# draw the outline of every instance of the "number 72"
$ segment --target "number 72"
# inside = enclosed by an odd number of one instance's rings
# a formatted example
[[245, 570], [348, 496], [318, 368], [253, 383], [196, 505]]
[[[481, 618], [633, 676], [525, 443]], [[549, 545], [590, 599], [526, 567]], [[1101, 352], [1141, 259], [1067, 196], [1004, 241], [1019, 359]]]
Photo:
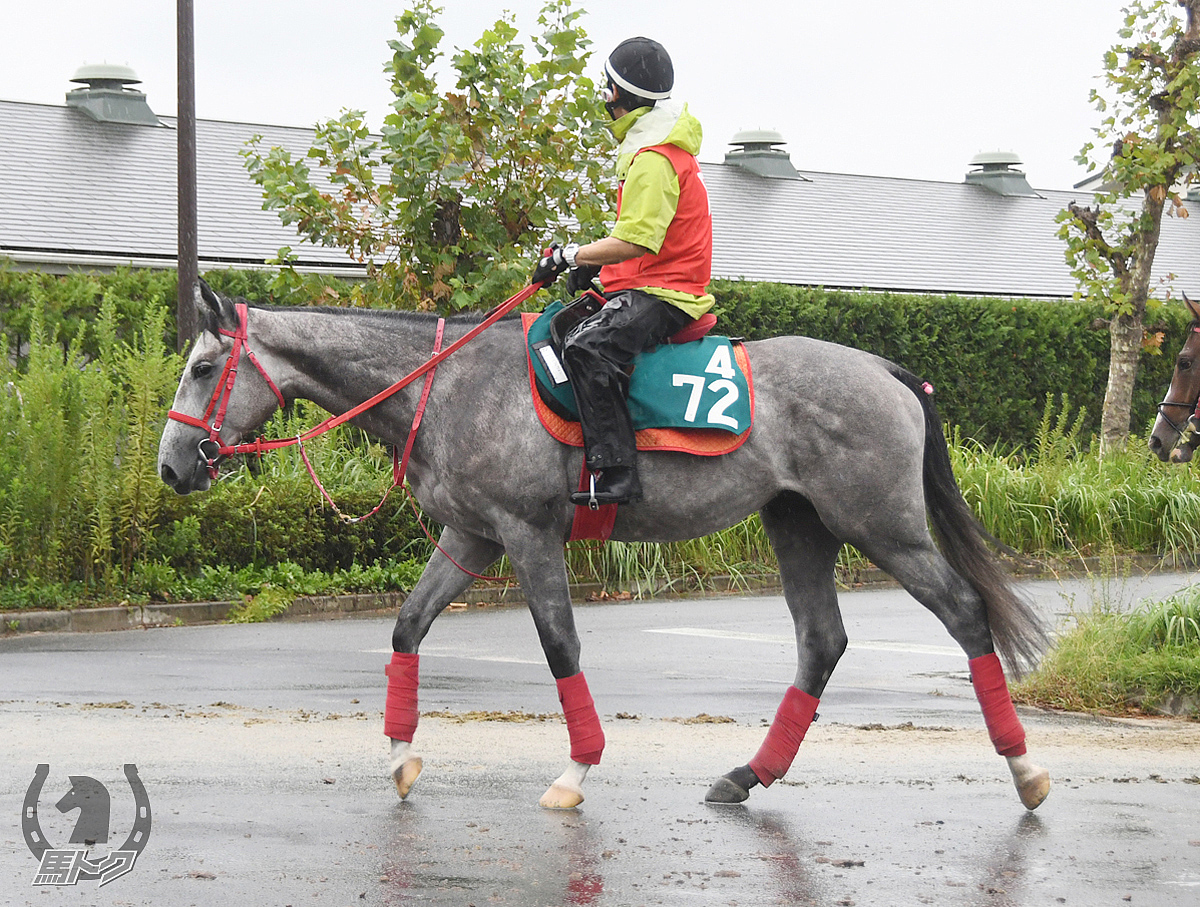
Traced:
[[[739, 399], [739, 390], [733, 382], [727, 379], [717, 379], [706, 385], [709, 391], [723, 394], [707, 412], [707, 424], [724, 426], [736, 432], [741, 428], [736, 419], [726, 414], [726, 410]], [[690, 423], [695, 422], [707, 380], [701, 376], [675, 373], [673, 377], [673, 387], [691, 387], [688, 403], [684, 415], [684, 420]]]

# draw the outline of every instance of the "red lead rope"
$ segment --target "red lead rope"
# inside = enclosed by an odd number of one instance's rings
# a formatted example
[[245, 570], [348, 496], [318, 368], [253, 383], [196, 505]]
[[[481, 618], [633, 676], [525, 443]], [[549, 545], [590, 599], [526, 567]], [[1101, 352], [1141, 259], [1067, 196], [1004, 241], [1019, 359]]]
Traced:
[[[362, 516], [348, 517], [342, 513], [322, 484], [310, 462], [300, 436], [296, 440], [303, 461], [315, 485], [336, 514], [345, 522], [356, 523], [371, 517], [380, 510], [394, 488], [402, 484], [416, 436], [424, 415], [436, 368], [432, 368], [426, 372], [424, 385], [405, 446], [403, 456], [399, 457], [397, 445], [393, 445], [393, 483], [385, 492], [378, 504], [370, 511]], [[434, 342], [433, 353], [435, 357], [441, 350], [445, 324], [445, 318], [439, 318]]]
[[[531, 284], [491, 311], [483, 321], [445, 349], [441, 349], [446, 320], [439, 319], [431, 359], [395, 383], [342, 415], [329, 418], [294, 438], [265, 441], [260, 437], [250, 444], [221, 445], [219, 435], [231, 396], [242, 349], [278, 398], [281, 407], [286, 405], [282, 394], [248, 346], [248, 308], [244, 303], [236, 306], [239, 323], [236, 332], [220, 332], [234, 338], [233, 349], [202, 419], [171, 410], [167, 418], [205, 430], [210, 437], [200, 443], [200, 454], [205, 458], [210, 475], [216, 479], [218, 457], [242, 453], [261, 455], [265, 452], [290, 446], [298, 446], [304, 463], [314, 483], [339, 518], [350, 523], [365, 520], [380, 510], [394, 488], [402, 485], [416, 436], [426, 408], [436, 367], [444, 360], [536, 293], [543, 284]], [[370, 512], [358, 517], [348, 517], [341, 512], [318, 478], [304, 448], [304, 443], [361, 414], [394, 394], [423, 374], [426, 378], [401, 458], [397, 446], [393, 445], [393, 481], [378, 504]], [[442, 548], [426, 529], [410, 493], [409, 495], [418, 523], [435, 547], [460, 570], [478, 579], [509, 579], [483, 576], [466, 569]]]

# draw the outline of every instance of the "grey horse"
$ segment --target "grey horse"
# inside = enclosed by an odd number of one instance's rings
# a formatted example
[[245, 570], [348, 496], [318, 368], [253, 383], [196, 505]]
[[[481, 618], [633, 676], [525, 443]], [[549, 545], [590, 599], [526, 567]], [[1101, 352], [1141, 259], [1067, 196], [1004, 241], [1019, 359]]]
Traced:
[[[841, 545], [854, 545], [936, 615], [966, 654], [992, 743], [1006, 759], [1022, 802], [1032, 810], [1049, 794], [1049, 774], [1030, 760], [997, 654], [1015, 671], [1036, 663], [1046, 640], [1034, 613], [1013, 591], [1006, 573], [958, 490], [929, 386], [887, 360], [856, 350], [799, 336], [746, 343], [757, 395], [754, 425], [744, 446], [716, 458], [666, 452], [643, 455], [644, 502], [620, 507], [612, 533], [613, 540], [669, 542], [704, 536], [759, 513], [776, 555], [797, 641], [797, 673], [756, 757], [715, 780], [705, 799], [717, 803], [741, 802], [758, 784], [769, 785], [787, 772], [824, 688], [847, 645], [833, 574]], [[532, 404], [522, 326], [516, 318], [501, 320], [438, 367], [408, 470], [409, 487], [427, 514], [445, 526], [439, 545], [398, 614], [388, 675], [385, 733], [392, 738], [391, 773], [400, 797], [406, 797], [423, 766], [412, 745], [417, 720], [418, 648], [436, 616], [471, 585], [473, 578], [506, 553], [525, 593], [567, 720], [572, 759], [540, 800], [543, 807], [570, 808], [582, 801], [584, 779], [603, 748], [603, 733], [584, 679], [563, 557], [574, 511], [568, 499], [582, 472], [581, 450], [554, 441], [540, 423]], [[180, 495], [210, 487], [215, 447], [247, 440], [284, 401], [307, 398], [335, 415], [346, 412], [429, 360], [439, 319], [424, 314], [320, 308], [242, 307], [204, 287], [198, 305], [202, 330], [190, 354], [160, 446], [158, 473]], [[353, 423], [389, 444], [404, 446], [422, 389], [416, 381], [353, 419]], [[463, 316], [445, 322], [446, 341], [463, 336], [480, 319]], [[235, 348], [240, 359], [236, 383], [226, 366]]]

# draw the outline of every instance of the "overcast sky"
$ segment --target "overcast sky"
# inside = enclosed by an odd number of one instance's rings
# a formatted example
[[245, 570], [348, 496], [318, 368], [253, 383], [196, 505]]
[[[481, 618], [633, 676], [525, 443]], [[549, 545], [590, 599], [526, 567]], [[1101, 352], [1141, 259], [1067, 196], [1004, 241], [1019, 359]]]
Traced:
[[[955, 0], [831, 2], [827, 0], [578, 0], [593, 45], [592, 76], [598, 76], [605, 54], [624, 37], [643, 34], [663, 42], [675, 61], [677, 98], [688, 102], [706, 130], [701, 161], [720, 161], [734, 133], [745, 128], [778, 129], [794, 162], [800, 169], [952, 181], [961, 180], [971, 158], [981, 151], [1016, 151], [1035, 188], [1067, 189], [1087, 175], [1073, 159], [1100, 119], [1087, 99], [1121, 23], [1122, 0], [1009, 0], [1005, 3], [971, 3]], [[381, 124], [391, 97], [382, 68], [403, 0], [349, 0], [195, 0], [197, 114], [203, 118], [308, 127], [347, 108], [365, 109], [373, 129]], [[175, 4], [165, 0], [44, 0], [5, 4], [0, 72], [0, 99], [61, 104], [72, 74], [83, 63], [126, 63], [138, 73], [152, 109], [165, 116], [176, 113]], [[507, 8], [523, 33], [535, 27], [541, 0], [446, 0], [444, 49], [469, 46]]]

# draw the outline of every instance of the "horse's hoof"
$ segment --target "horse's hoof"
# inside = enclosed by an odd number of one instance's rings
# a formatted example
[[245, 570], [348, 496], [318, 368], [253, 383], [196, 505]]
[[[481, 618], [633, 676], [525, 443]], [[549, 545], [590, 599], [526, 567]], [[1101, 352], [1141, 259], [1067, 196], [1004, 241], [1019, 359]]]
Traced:
[[421, 757], [412, 757], [395, 767], [392, 772], [392, 777], [395, 783], [398, 795], [402, 800], [406, 799], [423, 768], [423, 763]]
[[560, 781], [555, 781], [543, 795], [539, 801], [539, 806], [546, 809], [571, 809], [576, 807], [584, 801], [584, 794], [581, 788], [564, 784]]
[[725, 776], [714, 782], [705, 796], [705, 803], [726, 804], [734, 804], [741, 803], [747, 800], [749, 796], [749, 790]]
[[1017, 790], [1024, 806], [1029, 810], [1034, 810], [1046, 799], [1050, 790], [1050, 776], [1047, 770], [1039, 768], [1036, 772], [1025, 778], [1016, 781]]
[[1047, 770], [1033, 763], [1027, 755], [1008, 757], [1009, 765], [1017, 791], [1024, 806], [1029, 810], [1035, 810], [1048, 796], [1050, 788], [1050, 778]]

